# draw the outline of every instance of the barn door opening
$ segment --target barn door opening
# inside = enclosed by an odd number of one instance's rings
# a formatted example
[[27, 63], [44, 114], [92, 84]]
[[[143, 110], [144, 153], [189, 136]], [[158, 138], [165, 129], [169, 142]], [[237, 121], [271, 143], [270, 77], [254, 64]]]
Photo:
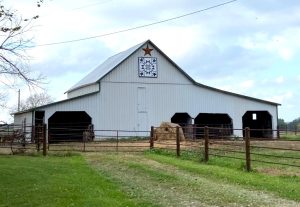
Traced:
[[39, 126], [44, 124], [45, 123], [44, 121], [45, 111], [35, 111], [35, 123], [34, 121], [35, 126]]
[[195, 124], [197, 127], [201, 127], [201, 128], [197, 129], [197, 135], [201, 137], [204, 133], [204, 129], [202, 127], [206, 126], [215, 128], [217, 129], [210, 129], [209, 132], [210, 135], [217, 138], [225, 136], [229, 136], [233, 134], [233, 123], [231, 118], [228, 114], [216, 113], [199, 113], [197, 117], [195, 119]]
[[192, 120], [191, 116], [187, 113], [176, 113], [172, 116], [171, 121], [172, 123], [176, 123], [183, 127], [187, 125], [192, 124]]
[[184, 112], [185, 113], [176, 113], [172, 116], [171, 121], [173, 123], [179, 124], [182, 128], [185, 136], [185, 138], [193, 138], [193, 132], [192, 119], [190, 115], [188, 113]]
[[92, 125], [92, 118], [84, 111], [61, 111], [59, 112], [55, 112], [48, 120], [48, 127], [49, 131], [48, 133], [50, 142], [65, 141], [81, 141], [83, 138], [83, 134], [84, 130], [86, 130], [91, 123]]
[[[250, 137], [261, 138], [269, 138], [273, 137], [272, 126], [272, 117], [269, 113], [268, 111], [247, 111], [243, 116], [242, 118], [243, 122], [243, 128], [248, 127], [251, 129], [250, 133]], [[245, 136], [245, 131], [244, 134]]]
[[45, 111], [35, 111], [34, 119], [34, 123], [35, 127], [34, 136], [33, 135], [31, 140], [32, 142], [36, 141], [33, 139], [40, 140], [41, 140], [43, 135], [44, 135], [44, 131], [43, 133], [44, 128], [43, 126], [45, 122], [44, 118], [45, 114]]

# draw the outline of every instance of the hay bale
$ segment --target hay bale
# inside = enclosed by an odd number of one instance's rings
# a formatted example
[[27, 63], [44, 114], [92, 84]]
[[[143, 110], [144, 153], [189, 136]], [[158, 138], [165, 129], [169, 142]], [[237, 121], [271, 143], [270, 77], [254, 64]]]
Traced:
[[180, 141], [185, 141], [185, 137], [182, 129], [180, 125], [174, 123], [166, 122], [162, 122], [159, 128], [156, 128], [154, 131], [154, 140], [160, 141], [161, 140], [176, 140], [176, 127], [179, 127], [179, 137]]

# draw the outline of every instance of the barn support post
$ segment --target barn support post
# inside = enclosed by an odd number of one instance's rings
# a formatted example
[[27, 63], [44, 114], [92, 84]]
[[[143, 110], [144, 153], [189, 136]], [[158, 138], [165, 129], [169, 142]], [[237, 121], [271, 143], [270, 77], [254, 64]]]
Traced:
[[24, 118], [23, 129], [22, 129], [24, 134], [26, 134], [26, 118]]
[[204, 161], [207, 162], [208, 162], [209, 158], [209, 129], [206, 125], [204, 128], [204, 150], [205, 148], [204, 153]]
[[86, 141], [87, 137], [83, 136], [83, 152], [87, 151], [86, 150]]
[[35, 141], [35, 132], [36, 128], [35, 130], [35, 125], [32, 125], [31, 134], [31, 142], [34, 143], [35, 143], [36, 139]]
[[280, 129], [278, 125], [277, 128], [277, 139], [280, 139]]
[[222, 123], [221, 128], [221, 139], [224, 139], [224, 125]]
[[43, 126], [43, 133], [42, 131], [43, 135], [42, 133], [43, 137], [43, 156], [46, 156], [47, 154], [47, 142], [46, 133], [46, 129], [47, 127], [45, 123]]
[[150, 137], [150, 141], [149, 139], [150, 145], [150, 150], [154, 148], [154, 128], [155, 127], [151, 126]]
[[251, 128], [247, 127], [245, 129], [245, 146], [246, 162], [246, 169], [248, 172], [251, 171], [251, 165], [250, 150], [250, 129]]
[[119, 132], [117, 129], [116, 134], [116, 151], [118, 152], [119, 136]]
[[43, 137], [43, 126], [39, 125], [38, 124], [35, 128], [35, 138], [36, 146], [38, 153], [40, 150], [40, 140], [42, 135]]
[[179, 126], [177, 126], [176, 129], [176, 156], [179, 157], [180, 157], [180, 141], [179, 130]]

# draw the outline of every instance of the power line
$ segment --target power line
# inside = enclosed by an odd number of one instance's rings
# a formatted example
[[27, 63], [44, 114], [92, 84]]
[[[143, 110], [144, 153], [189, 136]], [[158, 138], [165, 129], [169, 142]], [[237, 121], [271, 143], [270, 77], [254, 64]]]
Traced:
[[117, 31], [111, 32], [93, 36], [91, 36], [83, 38], [76, 39], [64, 41], [56, 42], [41, 44], [33, 46], [32, 47], [50, 46], [53, 45], [64, 44], [69, 43], [82, 41], [96, 38], [101, 37], [108, 36], [112, 35], [126, 32], [139, 29], [142, 28], [151, 26], [163, 23], [177, 19], [192, 15], [203, 12], [209, 10], [229, 4], [239, 0], [232, 0], [226, 2], [209, 7], [202, 9], [198, 10], [188, 13], [182, 15], [159, 21], [134, 27], [129, 28]]

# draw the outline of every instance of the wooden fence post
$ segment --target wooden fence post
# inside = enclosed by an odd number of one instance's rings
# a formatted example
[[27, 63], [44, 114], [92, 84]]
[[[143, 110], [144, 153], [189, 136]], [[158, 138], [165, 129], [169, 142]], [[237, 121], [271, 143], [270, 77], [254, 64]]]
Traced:
[[250, 149], [250, 129], [251, 128], [247, 127], [245, 129], [245, 146], [246, 162], [246, 169], [248, 172], [251, 171], [251, 164]]
[[176, 156], [179, 157], [180, 155], [180, 139], [179, 132], [179, 128], [177, 125], [176, 130]]
[[87, 151], [86, 150], [86, 142], [87, 136], [85, 134], [83, 137], [83, 152]]
[[32, 125], [31, 134], [31, 142], [34, 143], [35, 143], [35, 125]]
[[150, 137], [150, 150], [154, 148], [154, 128], [155, 127], [151, 126]]
[[43, 131], [43, 126], [39, 125], [38, 124], [36, 128], [35, 126], [35, 140], [36, 138], [35, 142], [36, 140], [37, 149], [38, 153], [40, 150], [40, 140], [43, 135], [42, 129]]
[[206, 125], [204, 128], [204, 142], [205, 140], [204, 147], [205, 150], [204, 151], [204, 161], [207, 162], [208, 162], [209, 158], [209, 129]]
[[43, 137], [43, 156], [46, 156], [47, 154], [47, 143], [46, 132], [47, 128], [45, 123], [43, 126], [43, 133], [42, 131], [43, 135], [42, 133]]
[[117, 137], [116, 150], [118, 152], [119, 138], [119, 131], [117, 130], [116, 134], [117, 132]]

